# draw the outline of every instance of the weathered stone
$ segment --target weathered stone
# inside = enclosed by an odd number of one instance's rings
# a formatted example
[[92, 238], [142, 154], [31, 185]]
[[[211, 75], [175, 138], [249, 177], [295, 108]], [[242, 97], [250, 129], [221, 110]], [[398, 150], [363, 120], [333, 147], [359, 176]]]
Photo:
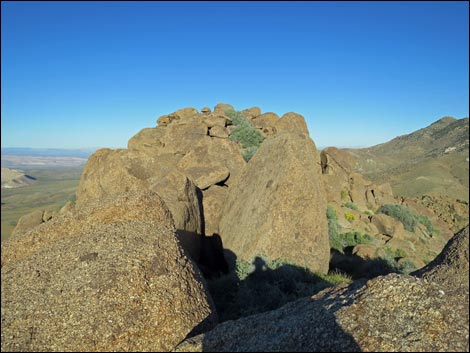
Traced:
[[99, 199], [91, 200], [80, 207], [61, 214], [33, 229], [18, 235], [13, 235], [6, 241], [2, 243], [2, 266], [31, 256], [45, 250], [61, 239], [80, 232], [87, 232], [95, 226], [104, 224], [121, 222], [153, 220], [157, 222], [174, 225], [173, 220], [154, 206], [162, 203], [159, 196], [154, 193], [123, 193], [103, 197]]
[[77, 196], [76, 206], [79, 207], [90, 200], [99, 199], [108, 195], [131, 191], [147, 190], [147, 180], [154, 172], [159, 170], [158, 165], [155, 160], [138, 151], [131, 151], [120, 149], [113, 150], [109, 149], [100, 149], [90, 156], [84, 169], [76, 192]]
[[253, 107], [251, 108], [242, 110], [241, 112], [246, 118], [250, 120], [260, 115], [261, 113], [261, 109], [258, 107]]
[[321, 153], [322, 173], [325, 174], [335, 174], [344, 176], [348, 176], [354, 170], [355, 160], [353, 156], [347, 152], [339, 149], [335, 147], [328, 147], [323, 149]]
[[376, 246], [367, 244], [358, 244], [353, 248], [352, 253], [353, 254], [358, 256], [365, 260], [378, 258], [377, 257], [376, 253], [377, 249]]
[[43, 223], [43, 218], [44, 210], [37, 210], [23, 216], [19, 218], [19, 219], [16, 226], [15, 227], [12, 232], [12, 236], [16, 234], [19, 234], [31, 229]]
[[209, 189], [203, 191], [203, 209], [205, 225], [205, 235], [211, 235], [215, 233], [219, 234], [219, 224], [222, 213], [223, 206], [228, 192], [228, 188], [216, 185], [212, 185]]
[[197, 168], [201, 166], [210, 167], [221, 166], [227, 168], [230, 173], [230, 177], [225, 182], [226, 185], [231, 185], [238, 176], [246, 164], [238, 144], [228, 139], [218, 139], [208, 137], [194, 146], [191, 152], [181, 159], [178, 165], [180, 170], [185, 171], [191, 168]]
[[202, 121], [210, 128], [217, 126], [220, 127], [224, 127], [226, 126], [229, 119], [223, 115], [211, 113], [203, 117]]
[[212, 185], [216, 184], [221, 183], [228, 179], [230, 172], [226, 167], [218, 165], [212, 166], [205, 166], [196, 166], [185, 169], [184, 171], [193, 181], [197, 187], [203, 190], [208, 188]]
[[325, 290], [310, 298], [304, 298], [287, 304], [279, 309], [233, 321], [224, 322], [211, 331], [184, 341], [177, 347], [175, 351], [280, 351], [284, 352], [301, 351], [319, 352], [382, 351], [422, 352], [449, 351], [468, 351], [469, 345], [468, 333], [469, 323], [468, 291], [466, 301], [445, 292], [440, 285], [409, 276], [392, 274], [385, 277], [381, 276], [367, 282], [357, 281], [347, 287], [341, 286]]
[[160, 116], [157, 120], [157, 125], [160, 126], [165, 126], [169, 124], [174, 120], [175, 120], [175, 117], [171, 115], [162, 115], [164, 116]]
[[283, 133], [263, 142], [256, 154], [247, 165], [235, 184], [230, 186], [219, 226], [220, 234], [226, 248], [234, 252], [240, 259], [249, 260], [262, 253], [271, 259], [282, 258], [307, 267], [316, 272], [326, 273], [328, 269], [329, 253], [328, 231], [325, 212], [326, 208], [326, 200], [324, 196], [320, 178], [321, 174], [320, 167], [316, 162], [317, 151], [313, 142], [307, 135]]
[[2, 268], [2, 285], [1, 298], [2, 314], [1, 351], [167, 351], [172, 349], [191, 332], [201, 332], [214, 326], [216, 318], [213, 304], [206, 290], [204, 281], [197, 268], [185, 255], [176, 239], [170, 212], [158, 197], [148, 196], [139, 199], [147, 203], [136, 211], [137, 202], [130, 209], [121, 197], [116, 204], [108, 203], [78, 213], [68, 224], [72, 226], [72, 230], [56, 220], [66, 221], [67, 216], [61, 215], [43, 224], [42, 239], [51, 233], [56, 238], [46, 246]]
[[380, 233], [384, 234], [397, 239], [404, 239], [404, 229], [403, 224], [399, 221], [387, 215], [383, 214], [376, 214], [371, 217], [371, 223], [375, 225]]
[[155, 180], [155, 183], [149, 189], [156, 192], [163, 198], [173, 217], [176, 229], [177, 236], [185, 250], [187, 250], [193, 260], [199, 261], [202, 233], [202, 217], [201, 210], [202, 206], [200, 202], [197, 189], [195, 185], [186, 175], [175, 169], [160, 180]]
[[305, 120], [303, 116], [296, 113], [290, 112], [285, 114], [277, 121], [275, 126], [278, 132], [289, 132], [300, 133], [308, 135], [309, 134], [307, 126]]
[[218, 103], [214, 108], [214, 112], [217, 112], [225, 114], [226, 110], [234, 110], [234, 107], [232, 105], [223, 103]]
[[440, 254], [431, 262], [425, 267], [412, 274], [426, 279], [430, 281], [439, 283], [445, 286], [448, 291], [452, 291], [459, 290], [467, 293], [467, 305], [468, 303], [469, 279], [469, 225], [456, 234], [448, 242]]
[[173, 115], [180, 119], [178, 120], [184, 120], [182, 119], [193, 117], [198, 115], [198, 113], [197, 109], [190, 107], [186, 108], [180, 109], [174, 112]]
[[226, 128], [221, 126], [215, 126], [210, 129], [209, 134], [211, 137], [224, 138], [228, 138], [229, 136], [229, 135]]
[[274, 128], [279, 120], [279, 116], [277, 114], [270, 112], [268, 112], [257, 116], [252, 119], [251, 120], [252, 124], [258, 128], [262, 129], [267, 128]]
[[146, 153], [135, 150], [115, 150], [103, 149], [96, 152], [89, 158], [82, 175], [77, 192], [77, 207], [81, 207], [88, 202], [109, 195], [135, 191], [157, 191], [162, 196], [173, 215], [176, 228], [185, 248], [197, 262], [200, 247], [201, 225], [200, 204], [197, 197], [195, 185], [184, 175], [177, 170], [177, 163], [181, 157], [173, 154], [164, 154], [153, 157]]
[[57, 216], [57, 212], [53, 210], [44, 210], [43, 216], [42, 218], [43, 222], [47, 222], [48, 221], [54, 217]]
[[208, 137], [208, 129], [207, 125], [201, 122], [192, 122], [194, 123], [180, 124], [172, 124], [167, 127], [167, 133], [163, 141], [165, 145], [165, 152], [184, 155], [191, 151], [196, 144]]
[[166, 127], [158, 127], [154, 128], [145, 128], [141, 130], [128, 141], [128, 148], [129, 150], [146, 152], [150, 155], [156, 155], [164, 153], [165, 141], [165, 137], [167, 133]]
[[210, 111], [212, 110], [208, 107], [203, 107], [201, 110], [202, 113], [205, 114], [212, 112]]
[[70, 211], [73, 211], [75, 207], [75, 202], [73, 201], [69, 201], [60, 209], [59, 214], [66, 213]]

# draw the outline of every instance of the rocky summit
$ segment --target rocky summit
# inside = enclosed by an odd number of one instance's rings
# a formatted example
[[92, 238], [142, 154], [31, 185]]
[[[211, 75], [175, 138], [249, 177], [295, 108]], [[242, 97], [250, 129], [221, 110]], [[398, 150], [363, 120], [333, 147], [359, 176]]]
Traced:
[[433, 196], [417, 198], [395, 196], [390, 183], [368, 178], [357, 171], [358, 156], [331, 146], [318, 152], [302, 115], [290, 111], [282, 116], [253, 107], [236, 111], [231, 104], [220, 103], [214, 107], [184, 108], [157, 118], [157, 125], [145, 128], [129, 139], [127, 149], [99, 149], [89, 158], [81, 177], [74, 202], [69, 202], [57, 212], [38, 210], [21, 218], [9, 240], [2, 242], [1, 263], [2, 351], [452, 351], [468, 351], [468, 203], [454, 201], [443, 204]]

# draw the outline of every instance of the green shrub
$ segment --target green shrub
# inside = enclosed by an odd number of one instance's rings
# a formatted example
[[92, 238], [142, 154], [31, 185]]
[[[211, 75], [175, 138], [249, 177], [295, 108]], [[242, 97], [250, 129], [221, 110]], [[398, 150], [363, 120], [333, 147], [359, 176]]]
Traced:
[[341, 200], [345, 200], [349, 199], [349, 194], [346, 190], [342, 190], [341, 193]]
[[354, 214], [346, 212], [344, 215], [345, 219], [352, 223], [355, 219], [356, 218]]
[[241, 260], [237, 260], [236, 263], [236, 269], [235, 269], [237, 277], [241, 280], [244, 280], [252, 271], [253, 273], [254, 268], [251, 263]]
[[237, 127], [235, 129], [230, 135], [230, 139], [237, 142], [241, 145], [242, 149], [242, 153], [245, 160], [248, 161], [251, 159], [265, 138], [261, 132], [246, 119], [242, 113], [237, 111], [231, 110], [227, 110], [226, 113], [231, 119], [233, 124]]
[[385, 204], [379, 208], [378, 213], [385, 214], [398, 220], [403, 224], [406, 230], [414, 232], [418, 222], [416, 215], [409, 210], [406, 206], [400, 205]]
[[247, 124], [249, 123], [248, 121], [243, 114], [239, 111], [237, 111], [229, 109], [230, 110], [225, 110], [225, 114], [232, 120], [232, 124], [236, 126]]
[[355, 203], [351, 202], [348, 202], [343, 205], [343, 206], [356, 211], [359, 211], [359, 209], [357, 205]]
[[431, 235], [440, 235], [440, 234], [439, 230], [435, 229], [428, 217], [424, 215], [420, 215], [416, 218], [418, 218], [419, 223], [423, 224], [426, 228], [430, 236]]
[[357, 231], [353, 232], [338, 234], [336, 236], [330, 237], [330, 247], [335, 249], [344, 254], [344, 248], [349, 247], [353, 247], [359, 244], [369, 244], [373, 242], [373, 237], [367, 234], [362, 234]]
[[337, 250], [341, 252], [343, 252], [343, 248], [339, 242], [338, 243], [339, 227], [337, 220], [337, 217], [335, 209], [330, 205], [328, 205], [326, 213], [328, 224], [328, 229], [330, 244], [330, 248], [336, 249]]
[[418, 268], [414, 262], [407, 260], [398, 265], [398, 271], [404, 274], [408, 274], [414, 271]]
[[276, 309], [289, 302], [305, 296], [310, 296], [327, 287], [341, 283], [351, 283], [351, 278], [335, 272], [327, 275], [315, 274], [306, 268], [282, 259], [270, 260], [262, 256], [257, 256], [251, 263], [237, 260], [236, 270], [219, 278], [208, 280], [209, 291], [215, 303], [221, 322]]
[[395, 261], [404, 257], [407, 257], [408, 255], [405, 251], [401, 249], [397, 249], [393, 250], [392, 248], [388, 246], [384, 246], [382, 249], [384, 250], [385, 254], [385, 256], [381, 257], [385, 260], [391, 260]]
[[403, 224], [405, 229], [409, 231], [415, 232], [416, 226], [420, 223], [424, 225], [430, 235], [437, 234], [441, 234], [438, 230], [434, 228], [431, 221], [424, 215], [417, 215], [408, 208], [402, 205], [397, 205], [387, 204], [380, 207], [377, 213], [382, 213], [392, 217], [398, 220]]

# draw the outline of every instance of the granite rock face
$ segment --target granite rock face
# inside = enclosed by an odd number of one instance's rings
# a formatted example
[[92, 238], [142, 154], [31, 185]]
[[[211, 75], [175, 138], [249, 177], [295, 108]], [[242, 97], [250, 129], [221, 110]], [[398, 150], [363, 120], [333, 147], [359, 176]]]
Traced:
[[[196, 333], [214, 326], [216, 319], [212, 301], [206, 291], [205, 283], [198, 269], [187, 256], [177, 240], [171, 214], [159, 196], [151, 194], [134, 198], [147, 204], [140, 209], [127, 208], [129, 195], [90, 209], [86, 213], [83, 208], [69, 224], [79, 223], [72, 229], [67, 228], [67, 222], [44, 224], [43, 232], [22, 235], [26, 237], [41, 239], [43, 245], [25, 255], [3, 265], [1, 302], [2, 308], [2, 351], [41, 351], [45, 350], [62, 351], [167, 351], [172, 349], [191, 332]], [[44, 239], [50, 234], [54, 239]]]
[[440, 254], [431, 262], [425, 267], [413, 273], [415, 275], [431, 281], [440, 283], [448, 288], [448, 292], [458, 290], [468, 293], [469, 289], [469, 225], [468, 225], [456, 234], [448, 242]]
[[235, 253], [237, 257], [248, 261], [261, 253], [272, 259], [281, 258], [309, 268], [315, 272], [327, 273], [329, 257], [328, 229], [325, 212], [326, 208], [326, 200], [323, 192], [320, 166], [316, 163], [317, 153], [314, 142], [305, 134], [282, 133], [263, 142], [256, 154], [247, 165], [234, 185], [229, 188], [219, 226], [219, 230], [225, 247]]
[[393, 274], [383, 277], [378, 277], [367, 282], [357, 281], [347, 287], [341, 286], [325, 290], [310, 298], [304, 298], [288, 304], [274, 311], [222, 323], [213, 330], [206, 333], [186, 340], [177, 347], [176, 351], [275, 351], [279, 352], [300, 351], [330, 351], [334, 352], [361, 351], [405, 351], [409, 352], [442, 351], [468, 351], [468, 297], [466, 302], [445, 293], [440, 285], [410, 276]]

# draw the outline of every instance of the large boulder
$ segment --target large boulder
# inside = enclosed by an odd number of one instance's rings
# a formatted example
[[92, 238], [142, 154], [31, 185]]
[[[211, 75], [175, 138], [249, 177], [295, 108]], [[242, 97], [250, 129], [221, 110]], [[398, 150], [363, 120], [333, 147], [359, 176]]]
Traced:
[[339, 149], [335, 147], [328, 147], [322, 150], [321, 155], [322, 170], [323, 174], [330, 174], [345, 175], [347, 176], [354, 170], [355, 160], [353, 156], [347, 152]]
[[429, 282], [410, 276], [392, 274], [384, 277], [378, 277], [367, 282], [359, 280], [347, 287], [343, 286], [327, 289], [310, 298], [304, 298], [288, 304], [276, 310], [220, 324], [213, 330], [201, 335], [185, 340], [177, 347], [176, 351], [268, 351], [291, 352], [300, 351], [323, 352], [376, 351], [428, 352], [445, 351], [468, 351], [469, 345], [468, 333], [469, 327], [469, 318], [468, 296], [466, 301], [444, 292], [439, 284]]
[[203, 221], [201, 210], [202, 208], [200, 192], [192, 181], [185, 175], [176, 169], [171, 172], [161, 179], [156, 179], [150, 190], [155, 191], [162, 197], [172, 214], [176, 228], [176, 234], [184, 249], [188, 251], [193, 260], [198, 261], [199, 257], [203, 233], [202, 225]]
[[127, 192], [157, 191], [163, 198], [172, 213], [179, 236], [185, 247], [190, 253], [194, 260], [198, 261], [202, 230], [202, 217], [200, 210], [202, 206], [197, 195], [197, 189], [195, 185], [188, 177], [177, 170], [177, 164], [182, 157], [171, 153], [152, 156], [148, 153], [137, 150], [119, 150], [101, 149], [94, 153], [88, 160], [83, 172], [77, 191], [77, 207], [81, 207], [91, 200], [96, 200], [109, 195], [114, 195]]
[[246, 118], [250, 120], [251, 119], [260, 115], [261, 113], [261, 109], [258, 107], [253, 107], [251, 108], [242, 110], [241, 112]]
[[180, 109], [171, 114], [165, 115], [162, 116], [157, 119], [157, 124], [160, 126], [165, 126], [173, 122], [178, 121], [180, 122], [187, 121], [193, 118], [198, 116], [198, 111], [194, 108], [188, 107], [190, 108], [186, 108]]
[[431, 262], [427, 266], [412, 274], [431, 281], [439, 283], [445, 286], [448, 291], [462, 290], [468, 294], [469, 288], [469, 227], [468, 225], [456, 234], [448, 242], [440, 254]]
[[228, 192], [228, 188], [222, 186], [214, 185], [207, 189], [208, 190], [203, 190], [203, 210], [205, 225], [205, 235], [211, 235], [215, 233], [219, 234], [219, 225], [220, 219], [222, 215], [223, 206]]
[[288, 132], [299, 133], [308, 135], [309, 134], [307, 126], [304, 118], [302, 115], [292, 112], [290, 112], [283, 115], [281, 119], [277, 120], [275, 126], [278, 132]]
[[31, 229], [39, 225], [44, 222], [43, 218], [44, 212], [44, 210], [37, 210], [20, 217], [16, 225], [12, 232], [12, 235], [19, 234]]
[[258, 128], [262, 129], [266, 127], [274, 127], [279, 120], [279, 118], [277, 114], [271, 112], [267, 112], [267, 113], [262, 114], [255, 117], [251, 119], [252, 124]]
[[84, 168], [76, 194], [77, 196], [76, 206], [79, 207], [90, 200], [98, 199], [106, 196], [110, 194], [114, 194], [145, 189], [147, 180], [152, 174], [151, 170], [159, 170], [154, 159], [150, 158], [146, 158], [144, 154], [137, 151], [129, 151], [122, 149], [113, 150], [105, 148], [98, 150], [90, 156]]
[[[74, 217], [62, 215], [38, 227], [39, 231], [23, 234], [29, 241], [16, 243], [10, 252], [18, 249], [23, 255], [3, 265], [1, 276], [2, 283], [1, 300], [2, 315], [1, 346], [2, 351], [167, 351], [172, 349], [189, 334], [213, 327], [216, 319], [212, 302], [206, 291], [204, 281], [196, 266], [185, 254], [176, 237], [171, 215], [161, 199], [155, 193], [137, 196], [121, 195], [114, 201], [107, 199], [81, 209]], [[28, 244], [35, 246], [33, 251], [23, 248]]]
[[327, 222], [325, 213], [326, 203], [320, 179], [321, 175], [320, 166], [316, 163], [317, 155], [315, 145], [308, 135], [284, 133], [265, 141], [243, 171], [235, 184], [230, 186], [219, 226], [220, 234], [224, 243], [224, 247], [232, 251], [241, 259], [250, 260], [261, 253], [272, 259], [281, 258], [309, 268], [315, 272], [326, 273], [328, 269], [329, 253], [329, 246]]
[[[200, 171], [206, 169], [207, 174], [212, 174], [214, 169], [222, 167], [229, 171], [229, 177], [224, 180], [215, 180], [211, 178], [213, 184], [223, 181], [227, 185], [231, 185], [241, 172], [246, 164], [238, 144], [228, 139], [210, 138], [209, 137], [196, 144], [191, 151], [182, 158], [178, 164], [178, 168], [184, 172], [197, 184], [195, 176], [200, 176], [200, 173], [195, 174], [190, 171], [196, 168]], [[207, 184], [205, 187], [211, 186]]]
[[329, 147], [322, 150], [320, 157], [324, 184], [328, 201], [329, 202], [334, 202], [338, 204], [345, 202], [352, 201], [349, 195], [350, 191], [350, 175], [352, 174], [355, 162], [353, 158], [350, 154], [335, 147]]
[[234, 110], [234, 107], [232, 105], [224, 103], [218, 103], [214, 108], [214, 112], [225, 114], [226, 111], [229, 110]]
[[387, 215], [383, 214], [376, 214], [371, 217], [371, 222], [377, 229], [380, 234], [384, 234], [391, 237], [398, 239], [403, 239], [405, 236], [405, 232], [404, 228], [403, 223]]

